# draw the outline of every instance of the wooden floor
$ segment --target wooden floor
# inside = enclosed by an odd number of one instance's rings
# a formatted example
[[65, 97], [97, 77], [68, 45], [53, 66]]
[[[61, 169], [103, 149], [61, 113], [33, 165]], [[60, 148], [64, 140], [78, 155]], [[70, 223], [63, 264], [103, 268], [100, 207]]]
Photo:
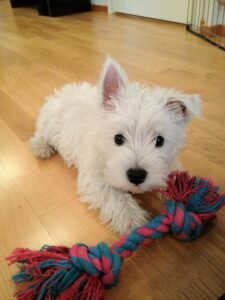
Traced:
[[[30, 151], [29, 140], [33, 132], [37, 113], [46, 95], [67, 82], [87, 80], [93, 83], [97, 82], [100, 67], [106, 55], [110, 54], [121, 62], [132, 79], [151, 85], [173, 86], [186, 92], [202, 94], [204, 118], [190, 125], [187, 146], [181, 155], [181, 160], [185, 168], [193, 174], [212, 177], [225, 190], [225, 53], [204, 41], [185, 31], [184, 26], [128, 16], [116, 15], [109, 16], [105, 13], [94, 12], [58, 18], [39, 17], [35, 10], [27, 8], [11, 10], [8, 1], [0, 0], [0, 300], [12, 299], [15, 288], [9, 279], [16, 267], [8, 267], [3, 258], [17, 247], [39, 248], [44, 244], [70, 244], [83, 241], [88, 244], [94, 244], [102, 240], [110, 244], [118, 238], [104, 225], [100, 223], [97, 213], [90, 211], [79, 201], [79, 197], [76, 193], [76, 171], [65, 167], [60, 157], [56, 156], [49, 160], [43, 161], [34, 158]], [[225, 209], [200, 239], [190, 244], [182, 244], [169, 237], [156, 242], [152, 246], [141, 250], [124, 265], [121, 284], [115, 289], [105, 293], [108, 300], [186, 300], [199, 300], [216, 299], [225, 292]], [[151, 199], [150, 204], [156, 214], [158, 210], [158, 200]]]

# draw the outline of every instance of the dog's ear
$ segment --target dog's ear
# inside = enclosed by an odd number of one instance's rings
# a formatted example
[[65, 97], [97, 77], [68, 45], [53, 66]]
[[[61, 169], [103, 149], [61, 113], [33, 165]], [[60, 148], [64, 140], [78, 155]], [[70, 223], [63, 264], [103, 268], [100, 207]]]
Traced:
[[100, 87], [103, 99], [103, 103], [104, 107], [108, 109], [112, 109], [113, 107], [113, 102], [118, 94], [119, 94], [121, 88], [125, 87], [128, 81], [128, 80], [127, 76], [121, 67], [116, 61], [111, 58], [108, 58], [105, 63], [103, 69], [100, 80]]
[[195, 117], [197, 118], [201, 117], [201, 103], [200, 96], [195, 94], [193, 95], [181, 94], [171, 98], [170, 97], [166, 105], [168, 109], [172, 111], [183, 118], [186, 122], [190, 121], [191, 119]]

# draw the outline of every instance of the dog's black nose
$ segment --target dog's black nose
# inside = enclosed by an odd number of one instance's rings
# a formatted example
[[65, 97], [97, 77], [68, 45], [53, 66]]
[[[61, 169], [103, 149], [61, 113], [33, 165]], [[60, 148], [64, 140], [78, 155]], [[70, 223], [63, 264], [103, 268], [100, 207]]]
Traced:
[[143, 169], [138, 168], [136, 169], [132, 168], [127, 171], [127, 176], [129, 180], [132, 184], [138, 185], [144, 182], [146, 178], [147, 174], [147, 173], [148, 172]]

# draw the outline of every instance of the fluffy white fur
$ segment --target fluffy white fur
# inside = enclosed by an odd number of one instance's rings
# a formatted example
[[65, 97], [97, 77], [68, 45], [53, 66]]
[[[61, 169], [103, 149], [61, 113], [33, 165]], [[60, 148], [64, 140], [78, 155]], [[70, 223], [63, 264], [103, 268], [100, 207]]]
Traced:
[[[136, 193], [141, 193], [163, 185], [168, 174], [174, 167], [178, 153], [184, 145], [186, 126], [190, 118], [200, 116], [200, 101], [198, 95], [186, 95], [171, 89], [146, 87], [139, 84], [129, 82], [126, 75], [117, 62], [109, 58], [105, 63], [98, 86], [93, 86], [87, 83], [73, 84], [68, 84], [47, 98], [47, 101], [42, 108], [38, 119], [36, 131], [32, 140], [32, 148], [35, 155], [42, 158], [48, 158], [55, 152], [59, 153], [68, 165], [76, 167], [79, 173], [78, 182], [78, 188], [81, 195], [81, 200], [89, 204], [91, 208], [100, 209], [100, 216], [102, 221], [109, 222], [114, 231], [123, 233], [132, 228], [143, 224], [149, 216], [147, 212], [141, 208], [133, 196]], [[147, 176], [144, 182], [138, 185], [132, 184], [128, 179], [126, 171], [131, 168], [141, 168], [147, 171]], [[125, 139], [123, 145], [117, 145], [114, 140], [115, 134], [122, 134]], [[163, 137], [165, 141], [162, 147], [156, 147], [156, 140], [159, 135]]]

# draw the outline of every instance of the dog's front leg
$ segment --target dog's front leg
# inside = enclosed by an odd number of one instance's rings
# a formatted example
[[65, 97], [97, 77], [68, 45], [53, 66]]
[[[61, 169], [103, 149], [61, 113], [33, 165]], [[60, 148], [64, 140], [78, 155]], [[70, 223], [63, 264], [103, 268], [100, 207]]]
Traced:
[[148, 212], [141, 208], [138, 203], [136, 199], [133, 198], [131, 194], [118, 190], [106, 184], [102, 179], [96, 178], [93, 180], [81, 173], [80, 172], [78, 179], [79, 192], [81, 193], [81, 201], [89, 204], [90, 208], [96, 209], [100, 209], [100, 217], [103, 222], [109, 223], [111, 228], [115, 231], [121, 234], [125, 233], [129, 230], [137, 226], [141, 226], [148, 220], [149, 216]]

